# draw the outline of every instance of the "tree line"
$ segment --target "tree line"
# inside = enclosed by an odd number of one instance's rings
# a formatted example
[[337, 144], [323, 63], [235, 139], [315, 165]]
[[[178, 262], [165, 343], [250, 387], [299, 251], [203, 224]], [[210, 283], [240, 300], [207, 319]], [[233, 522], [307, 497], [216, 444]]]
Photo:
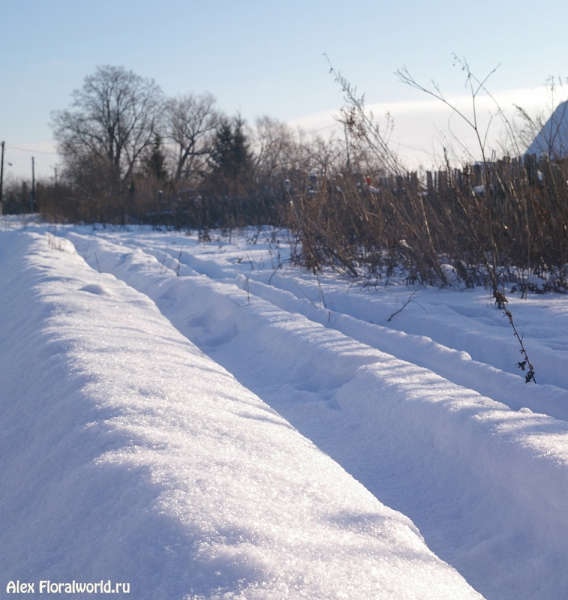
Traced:
[[[344, 140], [308, 135], [268, 116], [258, 117], [251, 126], [238, 115], [230, 116], [223, 113], [210, 93], [190, 93], [168, 98], [153, 79], [142, 77], [124, 67], [102, 66], [84, 79], [83, 86], [72, 93], [70, 107], [52, 113], [51, 124], [61, 162], [56, 182], [39, 181], [37, 189], [38, 209], [45, 217], [59, 221], [116, 223], [143, 222], [194, 227], [225, 227], [282, 222], [283, 208], [291, 192], [310, 188], [315, 177], [333, 169], [342, 170], [347, 162], [355, 160], [346, 151]], [[26, 181], [7, 189], [5, 212], [28, 211], [30, 206]]]
[[[328, 266], [354, 277], [363, 277], [375, 284], [403, 275], [408, 281], [446, 285], [457, 279], [470, 286], [489, 282], [496, 290], [499, 279], [517, 282], [522, 290], [537, 289], [568, 290], [568, 157], [521, 158], [522, 137], [511, 131], [510, 141], [517, 154], [497, 161], [487, 149], [481, 162], [465, 162], [454, 168], [451, 149], [444, 149], [444, 163], [433, 179], [428, 172], [411, 173], [388, 145], [393, 121], [377, 122], [348, 83], [337, 75], [346, 101], [337, 118], [344, 135], [327, 137], [310, 136], [266, 115], [249, 125], [239, 115], [223, 115], [211, 94], [188, 94], [168, 99], [156, 83], [121, 67], [104, 66], [85, 79], [83, 87], [73, 92], [70, 108], [53, 112], [52, 125], [62, 162], [57, 181], [36, 183], [37, 208], [46, 219], [58, 222], [118, 224], [143, 223], [159, 226], [198, 229], [206, 240], [209, 230], [264, 225], [287, 227], [293, 243], [292, 261], [316, 271]], [[5, 193], [7, 212], [29, 211], [29, 185], [23, 181]], [[533, 132], [538, 124], [524, 118]]]

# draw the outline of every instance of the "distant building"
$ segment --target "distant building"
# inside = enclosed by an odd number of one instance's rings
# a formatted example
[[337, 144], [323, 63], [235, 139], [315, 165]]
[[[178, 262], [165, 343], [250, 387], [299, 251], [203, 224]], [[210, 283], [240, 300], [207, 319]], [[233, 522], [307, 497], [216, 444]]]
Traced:
[[545, 154], [556, 159], [568, 157], [568, 101], [564, 101], [558, 106], [528, 148], [525, 155], [537, 155], [538, 158]]

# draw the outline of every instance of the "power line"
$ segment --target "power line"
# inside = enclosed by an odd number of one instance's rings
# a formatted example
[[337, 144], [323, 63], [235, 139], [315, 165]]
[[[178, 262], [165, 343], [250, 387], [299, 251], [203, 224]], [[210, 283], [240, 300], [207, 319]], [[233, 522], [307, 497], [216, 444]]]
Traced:
[[429, 151], [422, 148], [418, 148], [410, 145], [399, 142], [393, 142], [393, 145], [395, 145], [410, 149], [415, 151], [420, 152], [427, 154], [431, 154], [430, 153]]
[[59, 154], [57, 152], [43, 151], [35, 150], [31, 150], [19, 147], [13, 146], [7, 146], [8, 149], [12, 149], [31, 153], [35, 154], [36, 153], [47, 154], [51, 155], [55, 155]]

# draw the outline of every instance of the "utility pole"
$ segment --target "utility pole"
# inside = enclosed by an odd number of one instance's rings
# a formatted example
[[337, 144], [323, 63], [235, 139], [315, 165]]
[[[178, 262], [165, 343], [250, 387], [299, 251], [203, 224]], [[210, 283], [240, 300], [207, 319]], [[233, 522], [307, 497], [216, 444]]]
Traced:
[[2, 141], [1, 146], [0, 172], [0, 217], [3, 213], [3, 178], [4, 156], [4, 151], [5, 143], [6, 142]]
[[32, 213], [34, 212], [35, 196], [35, 161], [33, 156], [32, 159], [32, 187], [30, 201], [30, 212]]

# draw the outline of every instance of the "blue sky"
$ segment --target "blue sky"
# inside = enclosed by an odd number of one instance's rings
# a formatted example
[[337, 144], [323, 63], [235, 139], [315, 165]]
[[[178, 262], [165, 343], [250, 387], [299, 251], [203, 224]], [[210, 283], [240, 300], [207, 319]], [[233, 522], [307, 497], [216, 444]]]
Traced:
[[431, 151], [447, 124], [448, 115], [420, 93], [400, 83], [393, 72], [405, 65], [419, 81], [435, 80], [450, 97], [464, 96], [464, 75], [453, 64], [452, 53], [466, 57], [475, 73], [484, 76], [500, 63], [488, 86], [501, 99], [530, 107], [543, 102], [542, 87], [548, 76], [568, 76], [565, 60], [568, 5], [554, 0], [541, 12], [533, 1], [504, 2], [481, 0], [476, 3], [348, 0], [343, 2], [313, 0], [278, 2], [247, 0], [234, 1], [130, 0], [0, 0], [0, 140], [6, 140], [6, 160], [13, 164], [5, 172], [26, 175], [33, 151], [39, 174], [50, 175], [57, 162], [49, 123], [51, 111], [68, 107], [71, 94], [98, 65], [119, 65], [156, 80], [167, 95], [209, 91], [217, 98], [219, 108], [232, 115], [238, 110], [248, 122], [263, 114], [312, 129], [328, 127], [342, 104], [342, 94], [329, 72], [325, 57], [362, 92], [377, 114], [390, 109], [396, 120], [393, 140], [412, 154], [412, 148]]

